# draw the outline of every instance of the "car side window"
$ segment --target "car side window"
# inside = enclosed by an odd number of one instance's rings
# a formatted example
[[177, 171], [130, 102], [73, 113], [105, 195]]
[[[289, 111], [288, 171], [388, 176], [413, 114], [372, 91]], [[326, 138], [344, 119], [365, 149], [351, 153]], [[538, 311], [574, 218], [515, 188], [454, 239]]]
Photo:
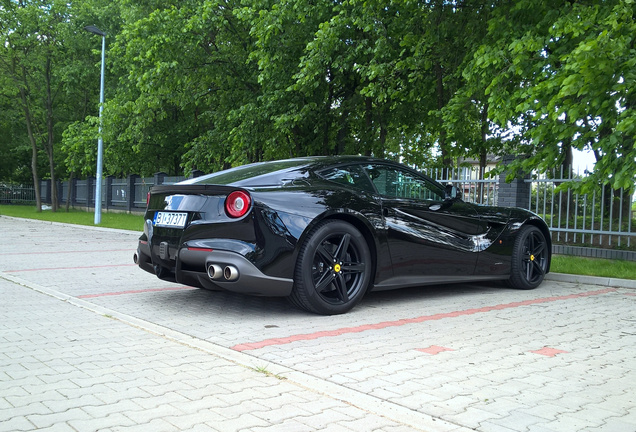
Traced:
[[419, 177], [408, 171], [389, 166], [369, 164], [365, 166], [365, 170], [371, 179], [379, 194], [393, 198], [401, 198], [419, 200], [425, 200], [440, 201], [444, 200], [444, 190], [434, 183], [424, 178]]
[[346, 186], [354, 187], [369, 192], [375, 192], [372, 185], [370, 183], [368, 178], [359, 167], [353, 166], [342, 166], [340, 167], [335, 167], [324, 170], [319, 173], [320, 176], [327, 180]]

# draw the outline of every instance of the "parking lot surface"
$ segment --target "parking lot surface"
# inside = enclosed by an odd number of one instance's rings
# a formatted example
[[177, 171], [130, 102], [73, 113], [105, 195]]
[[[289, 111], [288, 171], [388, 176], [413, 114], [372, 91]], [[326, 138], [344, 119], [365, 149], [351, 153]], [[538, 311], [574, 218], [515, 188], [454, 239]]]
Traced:
[[101, 430], [302, 431], [320, 430], [339, 431], [636, 431], [636, 291], [631, 283], [596, 284], [575, 282], [576, 278], [557, 276], [531, 291], [516, 291], [494, 284], [463, 284], [371, 293], [351, 313], [332, 317], [316, 316], [293, 308], [285, 299], [253, 297], [198, 289], [162, 281], [131, 263], [139, 233], [23, 220], [0, 216], [0, 293], [0, 431], [40, 430], [71, 431]]

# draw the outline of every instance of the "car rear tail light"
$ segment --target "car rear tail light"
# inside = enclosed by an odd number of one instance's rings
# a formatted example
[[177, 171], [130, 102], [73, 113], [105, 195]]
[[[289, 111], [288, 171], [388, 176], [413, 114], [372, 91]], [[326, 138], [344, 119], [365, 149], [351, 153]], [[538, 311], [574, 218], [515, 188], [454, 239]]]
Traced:
[[148, 207], [150, 200], [150, 195], [151, 195], [149, 191], [147, 194], [147, 201], [146, 203]]
[[227, 213], [230, 217], [237, 218], [244, 216], [248, 212], [251, 202], [250, 195], [245, 192], [241, 191], [234, 191], [227, 196], [225, 203], [225, 209]]

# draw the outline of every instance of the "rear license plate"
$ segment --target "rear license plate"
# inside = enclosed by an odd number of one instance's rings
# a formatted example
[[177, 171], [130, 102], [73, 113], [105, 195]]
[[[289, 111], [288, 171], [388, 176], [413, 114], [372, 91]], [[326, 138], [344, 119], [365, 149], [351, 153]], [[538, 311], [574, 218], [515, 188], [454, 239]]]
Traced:
[[187, 219], [187, 213], [167, 212], [156, 212], [153, 222], [153, 225], [159, 227], [168, 227], [181, 228], [185, 227]]

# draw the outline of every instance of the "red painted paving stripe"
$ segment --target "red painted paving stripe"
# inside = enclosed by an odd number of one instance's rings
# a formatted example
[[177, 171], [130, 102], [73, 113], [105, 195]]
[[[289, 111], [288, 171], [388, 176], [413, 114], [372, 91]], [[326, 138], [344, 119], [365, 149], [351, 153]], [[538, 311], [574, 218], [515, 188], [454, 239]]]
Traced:
[[289, 337], [269, 339], [258, 342], [239, 344], [230, 348], [237, 351], [245, 351], [259, 349], [269, 346], [288, 344], [293, 342], [313, 340], [325, 337], [333, 337], [353, 333], [358, 333], [369, 330], [375, 330], [412, 324], [470, 315], [518, 307], [557, 301], [573, 299], [584, 297], [594, 296], [616, 291], [616, 289], [610, 288], [601, 290], [563, 296], [549, 297], [484, 307], [418, 317], [393, 321], [388, 321], [375, 324], [370, 324], [327, 331], [323, 331], [307, 334], [294, 335]]
[[558, 354], [564, 354], [569, 352], [567, 351], [561, 350], [553, 348], [547, 347], [545, 347], [539, 350], [529, 351], [532, 353], [546, 356], [550, 357], [554, 357]]
[[124, 267], [137, 266], [137, 264], [123, 264], [101, 265], [92, 266], [70, 267], [43, 268], [28, 269], [12, 270], [4, 270], [5, 273], [30, 272], [41, 271], [70, 270], [75, 270], [97, 268], [105, 268], [120, 267]]
[[77, 296], [77, 298], [84, 299], [90, 298], [94, 298], [108, 296], [114, 296], [130, 294], [134, 294], [152, 292], [170, 291], [181, 290], [193, 290], [197, 288], [186, 286], [177, 287], [157, 288], [153, 289], [133, 290], [117, 292], [102, 293], [96, 294], [90, 294]]
[[28, 252], [0, 253], [0, 256], [28, 255], [33, 255], [44, 254], [42, 255], [51, 254], [61, 254], [82, 253], [86, 253], [109, 252], [133, 252], [136, 250], [129, 248], [125, 249], [100, 250], [87, 250], [65, 251], [46, 251]]
[[417, 349], [415, 350], [418, 351], [423, 352], [432, 355], [436, 355], [442, 352], [449, 351], [454, 351], [453, 349], [434, 345], [427, 348]]

